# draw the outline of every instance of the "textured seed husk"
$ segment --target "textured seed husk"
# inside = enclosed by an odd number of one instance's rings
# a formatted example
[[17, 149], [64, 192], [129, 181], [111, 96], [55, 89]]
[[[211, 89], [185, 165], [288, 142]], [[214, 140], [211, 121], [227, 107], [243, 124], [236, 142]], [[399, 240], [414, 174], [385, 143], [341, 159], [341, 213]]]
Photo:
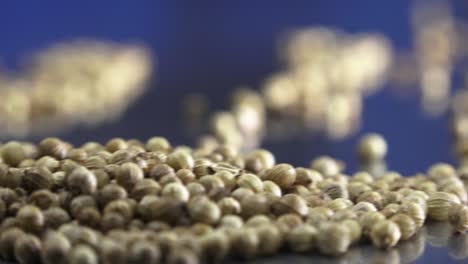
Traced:
[[454, 204], [460, 204], [459, 199], [454, 195], [449, 193], [441, 192], [436, 192], [431, 195], [427, 203], [428, 209], [428, 215], [432, 220], [439, 221], [448, 221], [448, 215], [450, 207]]

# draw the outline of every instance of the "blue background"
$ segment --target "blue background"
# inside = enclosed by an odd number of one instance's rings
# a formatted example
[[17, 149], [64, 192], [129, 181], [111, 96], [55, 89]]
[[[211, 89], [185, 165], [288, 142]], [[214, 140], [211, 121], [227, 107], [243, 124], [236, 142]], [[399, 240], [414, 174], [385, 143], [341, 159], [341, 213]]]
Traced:
[[[0, 10], [0, 57], [9, 70], [21, 66], [22, 58], [52, 43], [86, 37], [127, 42], [131, 41], [143, 43], [150, 47], [157, 61], [157, 81], [137, 103], [132, 106], [120, 122], [93, 129], [80, 128], [58, 135], [77, 144], [90, 140], [104, 141], [113, 136], [146, 138], [156, 134], [166, 136], [176, 143], [192, 144], [192, 139], [186, 131], [181, 131], [181, 124], [178, 120], [180, 101], [184, 94], [195, 91], [208, 94], [214, 110], [226, 107], [226, 96], [232, 88], [244, 84], [257, 87], [268, 74], [279, 69], [275, 44], [278, 36], [292, 28], [321, 25], [341, 28], [349, 32], [378, 31], [388, 36], [397, 49], [407, 49], [411, 47], [410, 9], [411, 1], [286, 1], [231, 1], [119, 1], [3, 1]], [[385, 135], [390, 145], [388, 160], [391, 168], [407, 173], [414, 173], [423, 170], [436, 161], [451, 161], [446, 118], [430, 119], [424, 116], [416, 98], [400, 99], [387, 89], [366, 100], [362, 132], [376, 131]], [[333, 144], [322, 139], [314, 140], [309, 137], [292, 140], [286, 144], [267, 144], [281, 160], [306, 165], [311, 158], [319, 154], [330, 154], [348, 162], [350, 168], [354, 168], [353, 149], [356, 143], [356, 137]], [[458, 15], [464, 15], [467, 5], [459, 0], [455, 9]], [[284, 148], [291, 150], [285, 156]]]
[[[157, 61], [157, 74], [156, 81], [139, 101], [131, 107], [120, 122], [106, 125], [93, 129], [79, 128], [57, 135], [76, 144], [91, 140], [104, 142], [112, 136], [145, 138], [155, 135], [167, 136], [174, 144], [192, 144], [194, 137], [179, 120], [180, 101], [188, 92], [199, 92], [209, 95], [213, 110], [227, 107], [227, 95], [231, 89], [239, 85], [258, 87], [267, 74], [279, 70], [275, 44], [277, 37], [289, 29], [319, 25], [337, 27], [349, 32], [378, 31], [388, 36], [397, 49], [407, 49], [411, 47], [410, 9], [411, 1], [329, 1], [134, 1], [2, 1], [0, 8], [0, 57], [7, 68], [13, 70], [21, 66], [22, 58], [53, 43], [84, 37], [127, 42], [140, 42], [150, 47]], [[390, 168], [407, 173], [423, 172], [432, 162], [451, 161], [446, 116], [432, 120], [424, 116], [416, 98], [400, 99], [386, 88], [366, 101], [361, 134], [365, 132], [378, 132], [384, 134], [390, 146], [388, 161]], [[268, 144], [280, 161], [291, 162], [298, 165], [307, 165], [312, 158], [320, 154], [328, 154], [343, 159], [354, 169], [353, 149], [356, 143], [356, 137], [337, 142], [329, 142], [321, 137], [304, 136], [282, 144]], [[445, 249], [429, 249], [420, 261], [441, 263], [448, 259]], [[457, 1], [456, 12], [458, 16], [466, 15], [467, 1]]]

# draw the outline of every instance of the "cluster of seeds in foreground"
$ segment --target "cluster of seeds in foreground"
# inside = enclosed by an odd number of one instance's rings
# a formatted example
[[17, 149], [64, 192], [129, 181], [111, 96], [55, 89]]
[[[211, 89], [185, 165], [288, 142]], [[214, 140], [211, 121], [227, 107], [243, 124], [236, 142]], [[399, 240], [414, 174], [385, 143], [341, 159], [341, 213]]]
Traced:
[[[318, 252], [328, 255], [341, 255], [359, 243], [371, 243], [379, 248], [388, 249], [416, 234], [427, 220], [449, 221], [456, 232], [465, 232], [468, 228], [467, 190], [468, 177], [448, 164], [435, 164], [426, 173], [404, 178], [399, 173], [387, 171], [377, 178], [363, 171], [350, 175], [343, 174], [343, 164], [332, 158], [323, 156], [312, 161], [309, 168], [276, 163], [275, 158], [269, 151], [261, 149], [241, 154], [234, 148], [206, 139], [193, 149], [185, 146], [173, 147], [165, 138], [153, 137], [145, 143], [135, 140], [112, 139], [104, 145], [93, 142], [77, 147], [56, 138], [46, 138], [37, 145], [24, 142], [9, 142], [1, 146], [0, 177], [0, 254], [2, 259], [15, 260], [21, 263], [113, 263], [218, 263], [228, 258], [246, 259], [277, 254], [281, 249], [296, 252]], [[374, 136], [363, 140], [359, 152], [361, 160], [367, 155], [383, 154], [382, 147], [373, 148]]]

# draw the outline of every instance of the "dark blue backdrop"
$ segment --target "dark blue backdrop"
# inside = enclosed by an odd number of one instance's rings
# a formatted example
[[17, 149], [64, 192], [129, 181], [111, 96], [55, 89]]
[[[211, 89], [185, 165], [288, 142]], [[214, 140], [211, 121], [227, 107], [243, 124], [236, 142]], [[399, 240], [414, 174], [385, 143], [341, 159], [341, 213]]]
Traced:
[[[258, 1], [201, 1], [82, 1], [2, 1], [0, 8], [0, 56], [9, 68], [15, 69], [23, 57], [52, 43], [80, 37], [89, 37], [107, 40], [142, 42], [150, 47], [157, 58], [157, 81], [137, 103], [130, 109], [119, 123], [110, 124], [94, 129], [81, 128], [59, 136], [78, 144], [90, 140], [103, 141], [113, 136], [145, 138], [155, 135], [167, 136], [175, 143], [190, 144], [192, 139], [177, 119], [179, 112], [179, 102], [185, 93], [196, 91], [208, 94], [215, 108], [226, 107], [225, 95], [235, 86], [245, 84], [257, 87], [265, 76], [279, 68], [275, 53], [275, 41], [278, 36], [290, 28], [319, 25], [338, 27], [350, 32], [377, 31], [386, 34], [397, 48], [410, 48], [409, 8], [410, 0], [374, 1]], [[427, 119], [421, 112], [416, 99], [396, 99], [389, 91], [383, 91], [366, 101], [362, 132], [376, 131], [385, 135], [390, 145], [389, 161], [391, 168], [407, 173], [413, 173], [424, 169], [433, 162], [450, 160], [446, 118]], [[286, 144], [274, 144], [270, 146], [280, 160], [305, 165], [313, 157], [319, 154], [331, 154], [352, 163], [355, 138], [333, 144], [305, 137], [296, 139]], [[427, 248], [421, 262], [443, 263], [448, 257], [444, 249]], [[461, 16], [466, 10], [466, 1], [458, 1], [457, 12]]]
[[[119, 123], [105, 125], [96, 129], [77, 129], [72, 132], [58, 135], [75, 143], [91, 140], [102, 141], [112, 136], [147, 138], [156, 134], [166, 136], [176, 143], [192, 143], [188, 133], [180, 132], [181, 124], [177, 119], [180, 99], [188, 92], [198, 91], [208, 94], [215, 108], [226, 107], [225, 95], [235, 86], [245, 84], [256, 87], [267, 74], [279, 69], [274, 42], [280, 34], [291, 28], [318, 25], [338, 27], [350, 32], [377, 31], [386, 34], [398, 49], [409, 48], [411, 39], [409, 23], [410, 1], [262, 1], [207, 1], [77, 1], [73, 3], [66, 1], [3, 1], [0, 10], [0, 57], [9, 68], [15, 68], [23, 57], [52, 43], [80, 37], [89, 37], [107, 40], [142, 42], [151, 48], [157, 59], [157, 82], [127, 113]], [[390, 167], [406, 173], [413, 173], [424, 169], [433, 162], [450, 160], [448, 135], [444, 118], [428, 119], [421, 113], [417, 100], [396, 98], [388, 90], [380, 92], [365, 102], [363, 132], [376, 131], [385, 135], [390, 145], [389, 161]], [[294, 139], [287, 144], [269, 145], [281, 160], [304, 165], [316, 154], [330, 154], [351, 162], [356, 137], [336, 144], [317, 143], [309, 138]], [[462, 14], [467, 5], [458, 0], [457, 13]]]
[[[381, 32], [389, 37], [398, 49], [408, 49], [411, 44], [409, 13], [410, 1], [372, 1], [288, 1], [288, 5], [280, 1], [255, 2], [251, 1], [215, 1], [209, 5], [207, 1], [180, 2], [176, 1], [78, 1], [73, 3], [38, 1], [4, 1], [0, 9], [0, 57], [8, 67], [14, 69], [25, 56], [52, 43], [82, 37], [89, 37], [107, 40], [142, 42], [149, 46], [157, 58], [157, 81], [140, 101], [131, 108], [120, 123], [106, 125], [97, 129], [78, 129], [60, 136], [77, 143], [92, 140], [102, 141], [112, 136], [135, 137], [144, 138], [157, 134], [166, 136], [176, 143], [190, 143], [189, 133], [185, 133], [177, 120], [180, 100], [185, 93], [196, 91], [208, 94], [215, 108], [226, 107], [226, 93], [235, 86], [245, 84], [257, 87], [266, 75], [279, 69], [274, 42], [280, 34], [291, 28], [315, 25], [338, 27], [350, 32], [375, 31]], [[387, 89], [366, 100], [362, 132], [375, 131], [386, 135], [390, 145], [389, 163], [391, 167], [406, 173], [413, 173], [424, 169], [433, 162], [450, 160], [447, 124], [444, 118], [428, 119], [421, 113], [417, 100], [396, 98]], [[311, 139], [296, 139], [286, 145], [270, 145], [281, 160], [304, 164], [317, 154], [330, 154], [351, 162], [356, 137], [337, 144], [303, 144]], [[465, 7], [460, 0], [456, 9], [461, 16]], [[284, 155], [283, 148], [291, 149]]]

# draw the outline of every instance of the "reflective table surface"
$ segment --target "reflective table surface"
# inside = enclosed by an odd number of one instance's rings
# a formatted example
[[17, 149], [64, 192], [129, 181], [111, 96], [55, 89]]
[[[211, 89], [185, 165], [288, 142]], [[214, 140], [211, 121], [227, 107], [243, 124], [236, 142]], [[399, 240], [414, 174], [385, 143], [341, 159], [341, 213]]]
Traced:
[[332, 257], [322, 256], [314, 253], [298, 255], [289, 253], [273, 257], [247, 261], [231, 261], [232, 264], [243, 263], [259, 264], [296, 263], [344, 264], [359, 263], [381, 263], [389, 264], [412, 263], [467, 263], [468, 253], [468, 234], [451, 234], [450, 226], [445, 223], [429, 223], [416, 235], [407, 241], [401, 242], [394, 248], [389, 250], [380, 250], [375, 248], [369, 244], [358, 245], [353, 247], [345, 254], [339, 257]]
[[[282, 253], [276, 256], [256, 259], [252, 260], [231, 260], [226, 263], [233, 264], [249, 263], [252, 264], [267, 264], [294, 263], [345, 264], [363, 263], [384, 264], [425, 263], [467, 263], [468, 255], [468, 234], [453, 234], [449, 224], [440, 222], [432, 222], [425, 225], [420, 232], [407, 241], [400, 242], [397, 246], [389, 250], [380, 250], [367, 243], [364, 243], [351, 247], [347, 253], [338, 257], [331, 257], [320, 255], [314, 252], [303, 254]], [[0, 260], [0, 264], [14, 264], [11, 262], [6, 262]]]
[[[249, 1], [217, 1], [211, 6], [192, 1], [185, 3], [173, 1], [123, 1], [110, 5], [105, 1], [82, 1], [89, 4], [73, 4], [57, 1], [52, 8], [41, 1], [29, 3], [28, 8], [16, 1], [9, 1], [0, 8], [0, 30], [4, 35], [0, 44], [0, 56], [5, 65], [13, 69], [24, 55], [53, 43], [81, 37], [87, 37], [124, 42], [134, 40], [149, 46], [157, 63], [156, 80], [145, 93], [125, 114], [121, 120], [93, 128], [80, 127], [47, 136], [58, 136], [76, 145], [89, 141], [105, 142], [112, 137], [147, 139], [155, 135], [167, 137], [174, 145], [193, 145], [198, 135], [207, 130], [189, 126], [180, 118], [181, 103], [185, 95], [195, 92], [205, 94], [210, 102], [210, 111], [228, 108], [228, 96], [233, 89], [243, 84], [258, 89], [267, 75], [280, 69], [276, 49], [277, 37], [291, 29], [313, 26], [335, 27], [351, 33], [373, 31], [382, 33], [390, 38], [397, 49], [411, 48], [410, 1], [336, 1], [298, 1], [293, 4], [285, 1], [271, 0], [264, 3]], [[267, 142], [262, 146], [274, 152], [278, 162], [288, 162], [298, 166], [308, 166], [310, 160], [319, 155], [330, 155], [346, 162], [348, 173], [356, 170], [354, 151], [358, 136], [368, 132], [378, 132], [385, 136], [389, 145], [388, 164], [390, 169], [409, 175], [424, 171], [435, 162], [453, 162], [446, 114], [432, 120], [422, 113], [417, 98], [397, 98], [385, 88], [365, 101], [362, 128], [359, 133], [345, 140], [332, 142], [320, 136], [306, 134], [278, 142]], [[388, 251], [377, 250], [369, 245], [356, 246], [343, 257], [329, 258], [315, 254], [307, 255], [282, 254], [278, 256], [250, 261], [252, 263], [441, 263], [468, 263], [468, 235], [452, 235], [445, 223], [429, 224], [415, 237]], [[455, 9], [458, 16], [466, 18], [468, 9], [465, 1], [456, 1], [458, 5]], [[37, 142], [42, 136], [26, 138]], [[4, 142], [13, 138], [1, 138]]]

